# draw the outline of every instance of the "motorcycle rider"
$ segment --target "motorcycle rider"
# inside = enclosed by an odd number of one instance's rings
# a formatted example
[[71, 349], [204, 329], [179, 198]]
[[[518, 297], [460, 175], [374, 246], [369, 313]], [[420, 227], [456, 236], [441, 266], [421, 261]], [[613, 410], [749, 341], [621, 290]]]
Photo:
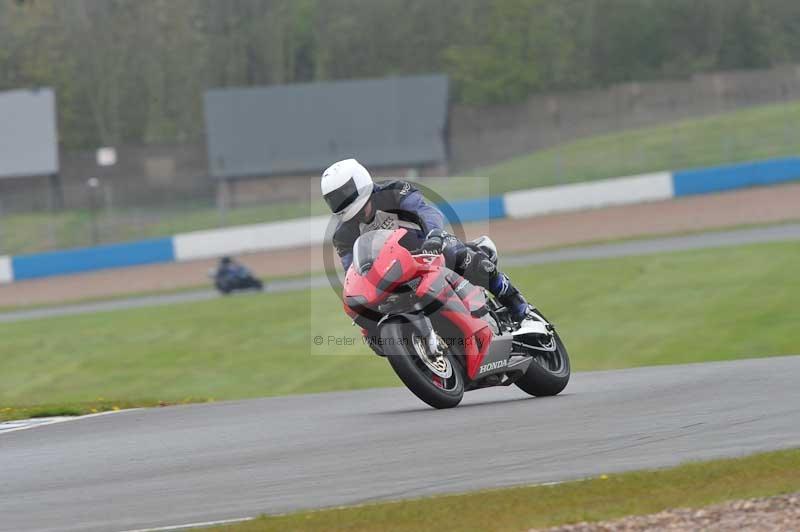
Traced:
[[211, 270], [209, 273], [217, 289], [224, 294], [229, 293], [234, 290], [247, 289], [262, 289], [262, 283], [243, 265], [237, 262], [230, 257], [224, 256], [220, 260], [216, 269]]
[[250, 276], [250, 272], [242, 265], [238, 263], [228, 256], [224, 256], [219, 261], [215, 277], [227, 279], [233, 279], [241, 277]]
[[[368, 170], [355, 159], [346, 159], [335, 163], [323, 172], [321, 180], [321, 192], [330, 209], [339, 219], [332, 240], [345, 272], [353, 261], [353, 245], [361, 234], [378, 229], [395, 229], [399, 227], [407, 229], [407, 233], [399, 243], [408, 249], [420, 249], [445, 255], [445, 265], [473, 284], [485, 288], [504, 306], [509, 309], [512, 319], [518, 323], [525, 319], [530, 308], [526, 300], [505, 274], [498, 270], [493, 259], [483, 250], [468, 246], [444, 230], [444, 216], [438, 208], [426, 202], [421, 192], [408, 182], [397, 180], [374, 183]], [[360, 322], [366, 337], [371, 336], [370, 326]]]

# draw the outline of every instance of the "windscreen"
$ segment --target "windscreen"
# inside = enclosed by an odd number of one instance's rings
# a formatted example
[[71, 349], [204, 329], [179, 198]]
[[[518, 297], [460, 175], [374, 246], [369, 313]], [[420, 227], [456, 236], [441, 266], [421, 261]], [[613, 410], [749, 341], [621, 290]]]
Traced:
[[390, 238], [393, 233], [391, 230], [375, 230], [364, 234], [357, 239], [354, 245], [354, 249], [353, 264], [360, 275], [364, 275], [368, 272], [375, 260], [378, 256], [386, 241]]

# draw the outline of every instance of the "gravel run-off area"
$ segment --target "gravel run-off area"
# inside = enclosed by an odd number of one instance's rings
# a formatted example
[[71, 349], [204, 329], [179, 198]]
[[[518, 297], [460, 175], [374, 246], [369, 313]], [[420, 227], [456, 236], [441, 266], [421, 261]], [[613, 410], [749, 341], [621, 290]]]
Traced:
[[[616, 532], [663, 531], [676, 532], [680, 531], [749, 532], [793, 532], [800, 531], [800, 492], [787, 495], [756, 499], [739, 500], [696, 509], [672, 509], [645, 516], [633, 516], [611, 521], [591, 523], [581, 523], [545, 529], [549, 532]], [[537, 528], [528, 532], [540, 532]]]

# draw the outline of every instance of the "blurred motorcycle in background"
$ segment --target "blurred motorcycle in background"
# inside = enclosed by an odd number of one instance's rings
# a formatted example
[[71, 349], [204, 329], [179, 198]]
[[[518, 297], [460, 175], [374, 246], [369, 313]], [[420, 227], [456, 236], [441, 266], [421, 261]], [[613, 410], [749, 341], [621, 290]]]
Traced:
[[263, 289], [263, 284], [261, 280], [256, 277], [243, 265], [226, 256], [221, 258], [217, 268], [210, 270], [209, 276], [214, 282], [215, 287], [222, 295], [227, 295], [235, 291], [257, 290], [259, 291]]

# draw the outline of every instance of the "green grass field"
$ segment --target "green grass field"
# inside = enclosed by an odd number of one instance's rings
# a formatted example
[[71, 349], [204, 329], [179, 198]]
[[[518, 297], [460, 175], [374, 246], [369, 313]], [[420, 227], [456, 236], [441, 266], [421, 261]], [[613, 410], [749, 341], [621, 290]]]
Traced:
[[[471, 172], [472, 176], [485, 177], [489, 180], [466, 184], [458, 179], [425, 181], [447, 199], [475, 197], [534, 187], [630, 175], [645, 172], [695, 167], [798, 154], [800, 150], [800, 102], [757, 107], [695, 120], [685, 120], [662, 126], [629, 130], [621, 133], [596, 136], [564, 144]], [[229, 211], [224, 220], [213, 206], [197, 203], [146, 210], [116, 209], [112, 215], [102, 212], [98, 213], [101, 241], [110, 242], [164, 236], [176, 233], [228, 225], [257, 223], [324, 213], [326, 208], [320, 199], [312, 202], [286, 202], [236, 208]], [[56, 248], [92, 245], [91, 217], [87, 211], [74, 210], [53, 214], [7, 214], [0, 218], [0, 254], [18, 254]]]
[[[304, 292], [226, 298], [204, 302], [0, 324], [0, 419], [49, 414], [66, 408], [75, 413], [125, 406], [239, 398], [400, 385], [387, 363], [360, 345], [358, 332], [345, 317], [335, 296], [328, 288]], [[521, 287], [559, 327], [577, 370], [586, 370], [800, 353], [800, 329], [797, 325], [796, 301], [800, 300], [800, 278], [797, 274], [800, 246], [793, 242], [529, 267], [510, 271]], [[355, 346], [336, 345], [332, 338], [346, 335], [355, 340]], [[314, 345], [313, 337], [322, 336], [324, 345]]]
[[[102, 296], [90, 296], [67, 301], [12, 305], [0, 305], [0, 313], [47, 308], [60, 307], [66, 304], [76, 304], [115, 301], [139, 297], [154, 296], [185, 293], [200, 290], [207, 290], [212, 288], [209, 280], [195, 284], [172, 289], [157, 289]], [[672, 237], [723, 232], [764, 227], [773, 227], [778, 225], [795, 223], [790, 221], [777, 224], [773, 222], [734, 225], [722, 228], [689, 230], [670, 233], [665, 235], [657, 235]], [[593, 245], [628, 242], [640, 240], [648, 237], [640, 235], [623, 238], [603, 239], [595, 239], [567, 245], [548, 246], [536, 249], [537, 252], [544, 252], [554, 250], [576, 248]], [[265, 283], [305, 278], [310, 274], [317, 275], [323, 275], [322, 269], [319, 271], [292, 275], [270, 276], [258, 276]]]
[[205, 529], [217, 532], [324, 531], [362, 532], [379, 530], [390, 531], [438, 532], [443, 529], [465, 531], [518, 531], [586, 521], [602, 521], [630, 515], [644, 515], [678, 507], [698, 508], [723, 501], [786, 494], [800, 490], [800, 449], [754, 455], [743, 458], [691, 463], [674, 468], [602, 476], [598, 478], [549, 486], [520, 487], [354, 507], [330, 509], [277, 516], [265, 516], [243, 524]]
[[695, 120], [685, 120], [657, 127], [629, 130], [619, 133], [591, 137], [509, 160], [499, 164], [475, 170], [474, 174], [491, 178], [493, 194], [531, 187], [592, 180], [665, 170], [675, 170], [786, 156], [796, 156], [800, 151], [800, 129], [795, 126], [800, 118], [800, 101], [786, 104], [767, 105]]

